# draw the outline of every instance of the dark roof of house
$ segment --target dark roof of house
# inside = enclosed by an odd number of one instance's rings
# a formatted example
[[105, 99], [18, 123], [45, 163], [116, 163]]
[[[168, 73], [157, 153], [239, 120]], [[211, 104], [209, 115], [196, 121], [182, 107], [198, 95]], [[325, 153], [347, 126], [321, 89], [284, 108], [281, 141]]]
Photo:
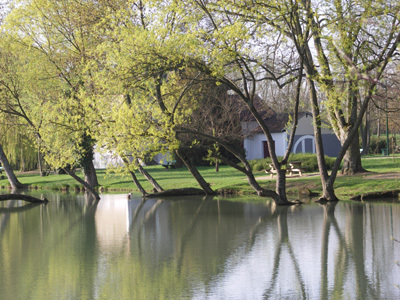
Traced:
[[[286, 126], [289, 120], [290, 113], [276, 113], [263, 99], [258, 96], [255, 96], [254, 103], [255, 107], [262, 117], [264, 122], [268, 127], [271, 133], [276, 133], [285, 131]], [[239, 96], [235, 94], [227, 95], [232, 102], [237, 107], [241, 122], [252, 122], [256, 121], [256, 120], [245, 103], [241, 100]], [[263, 132], [260, 126], [258, 126], [251, 131], [246, 134], [258, 134]], [[307, 114], [312, 115], [308, 112], [299, 112], [298, 118], [300, 119]]]
[[[292, 114], [284, 113], [275, 113], [275, 114], [271, 116], [268, 118], [264, 119], [265, 124], [267, 125], [271, 133], [275, 133], [282, 132], [286, 130], [286, 127], [289, 121], [289, 116], [292, 115], [291, 119], [293, 119], [293, 115]], [[250, 134], [256, 134], [263, 133], [263, 132], [260, 126], [257, 126], [255, 129], [250, 132]], [[306, 115], [310, 115], [311, 117], [311, 113], [307, 112], [299, 112], [298, 115], [298, 119], [299, 119]]]

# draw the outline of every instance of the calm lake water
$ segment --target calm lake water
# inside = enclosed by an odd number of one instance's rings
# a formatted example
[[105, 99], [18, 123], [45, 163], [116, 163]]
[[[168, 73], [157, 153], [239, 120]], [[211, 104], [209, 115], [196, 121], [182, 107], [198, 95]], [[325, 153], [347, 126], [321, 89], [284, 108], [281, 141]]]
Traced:
[[[313, 204], [291, 207], [276, 207], [269, 201], [242, 202], [240, 198], [220, 199], [209, 199], [198, 197], [176, 198], [168, 200], [150, 199], [143, 201], [139, 197], [128, 200], [126, 195], [102, 195], [102, 200], [97, 203], [87, 199], [84, 195], [44, 193], [51, 203], [45, 205], [34, 205], [18, 201], [0, 202], [0, 299], [6, 299], [248, 299], [400, 299], [400, 266], [395, 263], [400, 257], [400, 244], [390, 238], [400, 239], [400, 205], [379, 203], [372, 204], [346, 203], [324, 206]], [[32, 195], [40, 197], [40, 192]]]

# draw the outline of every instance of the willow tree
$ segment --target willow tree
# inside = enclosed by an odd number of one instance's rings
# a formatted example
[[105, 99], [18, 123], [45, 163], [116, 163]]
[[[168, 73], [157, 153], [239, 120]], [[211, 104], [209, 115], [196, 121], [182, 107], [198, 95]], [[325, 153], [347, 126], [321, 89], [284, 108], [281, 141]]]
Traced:
[[[94, 25], [101, 21], [101, 12], [95, 2], [83, 1], [22, 0], [16, 1], [16, 5], [8, 17], [6, 23], [6, 30], [21, 47], [25, 51], [29, 52], [29, 60], [38, 59], [45, 64], [38, 70], [36, 78], [32, 78], [43, 89], [31, 91], [30, 96], [38, 99], [45, 98], [45, 101], [41, 100], [46, 109], [46, 118], [42, 120], [41, 127], [38, 133], [45, 145], [46, 158], [54, 167], [81, 166], [85, 176], [85, 182], [92, 187], [98, 186], [97, 178], [93, 165], [93, 148], [95, 141], [91, 136], [91, 124], [85, 120], [84, 105], [80, 96], [83, 92], [87, 93], [91, 89], [90, 76], [90, 70], [86, 69], [88, 58], [88, 50], [97, 43], [94, 33]], [[40, 80], [48, 83], [41, 85]]]
[[179, 142], [176, 136], [175, 126], [183, 122], [190, 115], [193, 108], [193, 103], [188, 103], [185, 95], [193, 82], [181, 78], [180, 73], [183, 69], [176, 51], [180, 41], [169, 39], [169, 28], [158, 22], [160, 10], [152, 10], [156, 7], [144, 2], [127, 1], [126, 5], [110, 10], [107, 19], [107, 27], [102, 36], [102, 42], [93, 54], [99, 61], [94, 63], [96, 69], [95, 77], [95, 83], [98, 88], [98, 96], [91, 98], [98, 103], [94, 107], [97, 111], [92, 114], [93, 120], [97, 120], [100, 124], [95, 128], [98, 132], [96, 137], [103, 148], [122, 156], [132, 157], [134, 162], [129, 165], [132, 171], [138, 167], [136, 160], [162, 153], [172, 155], [176, 152], [181, 157], [200, 185], [207, 194], [215, 193], [194, 166], [184, 157], [184, 153], [179, 152]]
[[[275, 80], [279, 86], [285, 85], [277, 79], [287, 77], [286, 82], [292, 82], [297, 78], [302, 78], [299, 59], [289, 53], [281, 53], [282, 64], [269, 58], [261, 61], [262, 54], [257, 53], [257, 49], [267, 45], [270, 50], [279, 48], [280, 43], [270, 46], [266, 43], [258, 43], [253, 48], [249, 47], [257, 40], [261, 33], [269, 32], [267, 27], [257, 28], [256, 33], [248, 33], [246, 21], [236, 20], [231, 25], [229, 16], [214, 10], [212, 16], [198, 3], [187, 3], [172, 1], [153, 1], [139, 2], [131, 1], [130, 3], [135, 10], [118, 9], [110, 12], [108, 31], [103, 34], [105, 42], [98, 47], [98, 57], [106, 57], [108, 65], [99, 76], [105, 78], [108, 86], [120, 87], [114, 95], [127, 95], [136, 102], [135, 97], [145, 97], [154, 110], [160, 110], [166, 118], [154, 119], [159, 131], [165, 130], [177, 133], [176, 128], [189, 121], [190, 110], [201, 104], [196, 97], [192, 97], [190, 93], [198, 78], [186, 78], [182, 75], [192, 70], [212, 78], [214, 82], [222, 83], [239, 95], [260, 124], [266, 134], [275, 167], [279, 170], [276, 191], [270, 191], [262, 188], [256, 181], [249, 165], [245, 162], [245, 168], [241, 168], [259, 195], [272, 196], [278, 204], [288, 204], [285, 187], [285, 168], [290, 151], [289, 149], [281, 163], [277, 159], [271, 134], [264, 123], [260, 112], [255, 109], [254, 103], [258, 80]], [[208, 194], [213, 192], [194, 169], [188, 166], [203, 188]], [[296, 92], [295, 110], [297, 109], [300, 90], [300, 80]], [[276, 72], [271, 72], [270, 63], [275, 63]], [[172, 151], [174, 142], [171, 138], [169, 149]], [[184, 4], [194, 4], [186, 11]], [[137, 112], [142, 112], [142, 107], [135, 107]], [[278, 40], [279, 36], [271, 35]], [[295, 129], [289, 146], [293, 140]], [[287, 63], [293, 60], [293, 65]], [[217, 19], [218, 25], [214, 26]]]

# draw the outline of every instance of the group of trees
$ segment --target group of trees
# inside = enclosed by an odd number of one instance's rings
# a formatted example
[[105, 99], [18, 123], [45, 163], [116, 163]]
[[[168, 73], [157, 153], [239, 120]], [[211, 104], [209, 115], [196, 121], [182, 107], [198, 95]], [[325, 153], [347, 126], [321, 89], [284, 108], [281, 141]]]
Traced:
[[[152, 154], [168, 151], [180, 157], [207, 194], [215, 193], [198, 172], [181, 145], [192, 145], [199, 141], [209, 147], [211, 155], [243, 172], [258, 195], [271, 197], [279, 204], [289, 204], [286, 194], [285, 170], [296, 128], [298, 108], [307, 103], [313, 114], [317, 154], [324, 199], [337, 201], [333, 186], [342, 161], [344, 173], [349, 174], [362, 170], [359, 149], [359, 128], [376, 94], [386, 87], [382, 82], [389, 70], [396, 70], [397, 47], [400, 40], [400, 4], [396, 1], [363, 1], [353, 0], [331, 1], [272, 1], [140, 0], [136, 1], [108, 0], [15, 0], [10, 3], [8, 16], [2, 24], [0, 55], [0, 113], [14, 120], [13, 127], [31, 136], [48, 164], [56, 168], [62, 168], [95, 194], [97, 180], [92, 161], [94, 147], [119, 155], [140, 189], [134, 172], [137, 168], [151, 180], [157, 190], [162, 190], [137, 161]], [[273, 164], [278, 172], [275, 191], [266, 190], [257, 183], [241, 146], [241, 129], [238, 125], [238, 110], [247, 110], [258, 123], [266, 136]], [[287, 152], [281, 160], [276, 156], [272, 137], [257, 101], [258, 93], [289, 99], [284, 109], [293, 116]], [[343, 146], [330, 175], [325, 164], [321, 131], [322, 119], [328, 120]], [[74, 172], [74, 166], [80, 166], [86, 175], [83, 182]]]

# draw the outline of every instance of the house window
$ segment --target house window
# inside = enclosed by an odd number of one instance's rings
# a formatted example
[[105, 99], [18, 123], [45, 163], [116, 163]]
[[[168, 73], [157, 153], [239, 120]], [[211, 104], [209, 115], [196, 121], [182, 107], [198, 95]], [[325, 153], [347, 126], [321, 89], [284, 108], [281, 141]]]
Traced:
[[[271, 157], [270, 154], [268, 147], [268, 145], [267, 141], [263, 141], [263, 150], [264, 158]], [[273, 141], [273, 146], [275, 150], [275, 141]]]

